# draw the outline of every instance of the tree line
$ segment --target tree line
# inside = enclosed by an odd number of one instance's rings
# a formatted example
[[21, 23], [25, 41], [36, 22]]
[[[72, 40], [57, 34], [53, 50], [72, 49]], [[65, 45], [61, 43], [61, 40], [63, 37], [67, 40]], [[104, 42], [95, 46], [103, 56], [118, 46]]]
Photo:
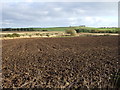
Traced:
[[2, 28], [2, 31], [36, 31], [32, 28]]
[[82, 29], [75, 29], [76, 32], [79, 33], [83, 32], [88, 33], [118, 33], [118, 32], [117, 28], [116, 30], [94, 30]]

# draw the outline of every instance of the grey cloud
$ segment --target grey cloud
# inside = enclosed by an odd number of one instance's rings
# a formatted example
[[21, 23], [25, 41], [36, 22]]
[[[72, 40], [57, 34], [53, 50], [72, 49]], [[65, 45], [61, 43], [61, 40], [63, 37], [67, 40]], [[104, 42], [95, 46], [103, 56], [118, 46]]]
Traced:
[[[22, 3], [24, 2], [17, 3], [12, 2], [8, 3], [4, 3], [3, 6], [3, 13], [2, 11], [3, 18], [2, 16], [3, 22], [3, 27], [18, 27], [37, 26], [63, 26], [76, 25], [85, 24], [89, 26], [111, 25], [112, 22], [112, 25], [117, 25], [117, 3], [96, 3], [80, 2], [74, 3], [76, 2], [64, 2], [60, 3], [56, 2], [38, 2], [40, 3], [34, 2], [28, 3], [26, 2]], [[91, 17], [91, 20], [88, 19], [88, 20], [85, 18], [90, 17]], [[109, 19], [111, 19], [112, 18], [111, 22]], [[104, 20], [105, 18], [106, 20], [106, 21]], [[106, 23], [108, 24], [105, 24]]]

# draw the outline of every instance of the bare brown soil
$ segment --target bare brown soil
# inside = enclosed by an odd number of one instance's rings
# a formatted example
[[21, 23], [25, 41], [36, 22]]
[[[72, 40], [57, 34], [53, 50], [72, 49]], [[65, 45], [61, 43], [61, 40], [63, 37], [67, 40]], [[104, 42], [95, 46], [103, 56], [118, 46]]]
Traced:
[[3, 40], [2, 49], [2, 59], [3, 85], [4, 88], [111, 88], [113, 87], [111, 82], [113, 82], [112, 77], [117, 71], [118, 70], [120, 66], [118, 63], [118, 36], [90, 36], [88, 37], [75, 37], [53, 38], [35, 38], [23, 39], [7, 40]]

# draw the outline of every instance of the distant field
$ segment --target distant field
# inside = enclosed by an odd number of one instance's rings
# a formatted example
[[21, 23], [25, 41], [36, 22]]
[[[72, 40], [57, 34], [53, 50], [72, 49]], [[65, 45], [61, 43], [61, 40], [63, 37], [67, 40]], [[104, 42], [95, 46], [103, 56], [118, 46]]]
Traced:
[[64, 31], [70, 29], [78, 29], [80, 27], [55, 27], [53, 28], [33, 28], [33, 30], [42, 30], [55, 31]]
[[119, 29], [115, 28], [98, 28], [98, 30], [108, 30], [115, 31]]
[[33, 30], [42, 30], [55, 31], [64, 31], [70, 29], [81, 29], [94, 30], [117, 30], [114, 28], [99, 28], [87, 27], [55, 27], [53, 28], [33, 28]]
[[86, 27], [81, 27], [77, 26], [79, 27], [62, 27], [48, 28], [33, 28], [33, 30], [42, 30], [55, 31], [63, 31], [71, 29], [81, 29], [94, 30], [105, 30], [116, 31], [118, 29], [114, 28], [100, 28]]
[[[78, 29], [83, 30], [84, 28], [85, 32], [90, 32], [91, 30], [100, 31], [111, 31], [113, 33], [119, 30], [116, 28], [101, 28], [87, 27], [75, 26], [73, 27], [58, 27], [44, 28], [10, 28], [2, 29], [2, 31], [60, 31], [73, 30]], [[83, 31], [82, 30], [82, 32], [83, 32]]]

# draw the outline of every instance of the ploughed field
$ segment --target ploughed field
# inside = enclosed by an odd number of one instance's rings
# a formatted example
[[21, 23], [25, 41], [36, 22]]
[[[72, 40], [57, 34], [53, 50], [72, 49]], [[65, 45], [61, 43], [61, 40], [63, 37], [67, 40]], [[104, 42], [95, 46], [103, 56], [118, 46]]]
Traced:
[[3, 82], [3, 87], [6, 88], [102, 88], [109, 88], [113, 87], [113, 76], [117, 71], [120, 66], [118, 63], [118, 36], [89, 36], [87, 37], [75, 37], [53, 38], [37, 38], [23, 39], [3, 40], [2, 47], [2, 68], [3, 76], [2, 74]]

